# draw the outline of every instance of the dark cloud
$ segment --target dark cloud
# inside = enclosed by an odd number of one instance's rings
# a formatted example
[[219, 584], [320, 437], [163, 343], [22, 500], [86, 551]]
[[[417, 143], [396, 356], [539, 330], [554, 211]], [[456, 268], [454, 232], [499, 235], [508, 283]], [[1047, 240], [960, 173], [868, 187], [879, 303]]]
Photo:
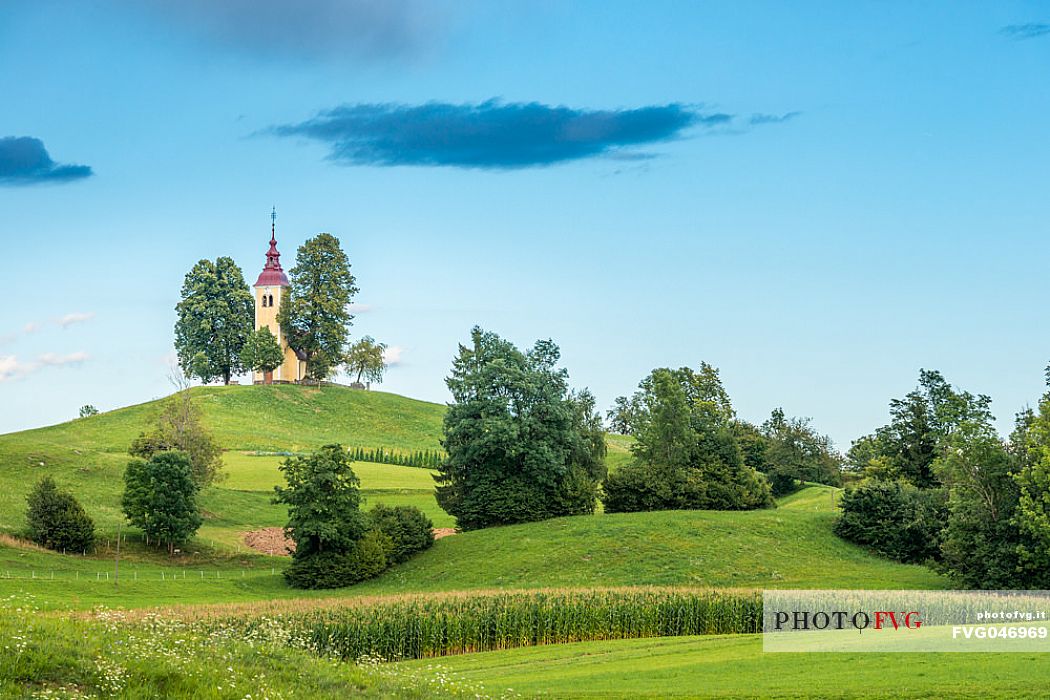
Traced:
[[1019, 40], [1030, 39], [1050, 35], [1050, 24], [1042, 23], [1024, 23], [1004, 26], [999, 32], [1013, 39]]
[[[145, 9], [176, 25], [227, 47], [262, 56], [284, 56], [314, 58], [349, 56], [370, 58], [389, 57], [413, 52], [441, 30], [446, 15], [452, 12], [450, 3], [418, 0], [177, 0], [137, 0], [132, 6]], [[129, 0], [110, 0], [126, 5]]]
[[799, 116], [802, 112], [792, 111], [780, 115], [770, 114], [759, 114], [761, 113], [752, 114], [748, 121], [751, 126], [757, 126], [762, 125], [783, 123], [791, 120]]
[[83, 165], [66, 165], [55, 163], [49, 155], [42, 141], [31, 137], [2, 137], [0, 141], [0, 185], [22, 185], [67, 182], [84, 178], [93, 174], [91, 168]]
[[716, 129], [729, 126], [736, 118], [730, 114], [706, 112], [679, 104], [620, 110], [587, 110], [533, 103], [504, 103], [492, 100], [477, 104], [428, 103], [423, 105], [373, 104], [349, 105], [326, 111], [302, 123], [274, 127], [270, 132], [282, 136], [301, 136], [330, 144], [330, 159], [342, 164], [387, 166], [406, 165], [494, 169], [514, 169], [541, 166], [599, 156], [635, 159], [651, 156], [632, 148], [679, 138], [688, 128]]

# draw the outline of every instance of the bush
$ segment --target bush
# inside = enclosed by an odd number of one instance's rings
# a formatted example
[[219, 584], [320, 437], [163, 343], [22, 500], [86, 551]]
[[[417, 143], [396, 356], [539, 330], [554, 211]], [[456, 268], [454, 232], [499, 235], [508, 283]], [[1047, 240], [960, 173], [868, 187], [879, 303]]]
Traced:
[[388, 537], [392, 544], [386, 553], [388, 563], [392, 565], [406, 561], [412, 555], [433, 545], [434, 539], [432, 522], [420, 509], [410, 506], [389, 507], [378, 503], [369, 513], [372, 529], [380, 532]]
[[94, 523], [83, 508], [71, 493], [59, 490], [52, 478], [47, 475], [39, 481], [27, 498], [27, 535], [30, 540], [44, 547], [57, 551], [82, 553], [93, 547], [95, 539]]
[[357, 542], [349, 553], [322, 551], [294, 559], [291, 565], [284, 572], [285, 579], [290, 586], [301, 589], [328, 589], [345, 587], [376, 576], [387, 567], [386, 550], [393, 548], [390, 538], [380, 532], [374, 530], [369, 532]]
[[902, 562], [919, 563], [939, 559], [942, 533], [947, 521], [946, 497], [942, 489], [920, 489], [906, 482], [894, 481], [890, 482], [868, 480], [845, 492], [841, 504], [842, 514], [835, 526], [835, 533], [846, 540], [868, 547], [879, 553]]
[[767, 483], [762, 475], [749, 468], [716, 470], [723, 473], [714, 478], [708, 468], [676, 468], [658, 464], [650, 465], [634, 460], [608, 476], [604, 484], [603, 504], [606, 512], [637, 512], [661, 510], [743, 510], [772, 507], [774, 503]]

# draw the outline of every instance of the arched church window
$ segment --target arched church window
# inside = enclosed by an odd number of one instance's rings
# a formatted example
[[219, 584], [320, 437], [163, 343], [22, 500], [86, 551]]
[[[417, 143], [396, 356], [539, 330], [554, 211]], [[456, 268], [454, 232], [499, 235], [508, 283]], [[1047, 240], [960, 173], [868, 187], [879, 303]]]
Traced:
[[262, 307], [267, 307], [267, 295], [262, 295], [261, 302]]
[[272, 307], [273, 305], [273, 296], [269, 294], [268, 305]]

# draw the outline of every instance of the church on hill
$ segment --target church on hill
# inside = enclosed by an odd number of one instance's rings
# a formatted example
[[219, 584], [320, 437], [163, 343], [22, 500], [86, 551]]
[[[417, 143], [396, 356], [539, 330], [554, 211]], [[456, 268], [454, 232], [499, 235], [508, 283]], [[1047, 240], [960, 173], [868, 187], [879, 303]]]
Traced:
[[299, 382], [306, 377], [306, 362], [300, 359], [288, 345], [277, 320], [278, 311], [289, 287], [289, 281], [281, 266], [275, 235], [275, 226], [276, 216], [275, 211], [272, 216], [271, 237], [264, 267], [254, 286], [255, 310], [255, 330], [267, 326], [279, 342], [284, 354], [284, 362], [272, 372], [253, 372], [253, 380], [254, 384], [293, 383]]

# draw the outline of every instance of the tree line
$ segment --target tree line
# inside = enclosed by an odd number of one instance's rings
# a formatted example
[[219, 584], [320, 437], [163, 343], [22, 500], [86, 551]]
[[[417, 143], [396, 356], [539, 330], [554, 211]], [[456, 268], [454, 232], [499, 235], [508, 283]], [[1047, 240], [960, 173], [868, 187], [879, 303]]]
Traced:
[[890, 422], [854, 442], [847, 454], [848, 466], [861, 480], [845, 493], [835, 531], [843, 537], [901, 561], [929, 564], [967, 587], [991, 589], [1050, 588], [1050, 392], [1044, 394], [1036, 412], [1027, 407], [1017, 414], [1013, 432], [1004, 438], [995, 430], [990, 398], [953, 387], [940, 372], [922, 370], [916, 389], [890, 403]]
[[829, 439], [816, 433], [808, 420], [788, 418], [779, 409], [760, 427], [738, 419], [716, 369], [703, 362], [698, 370], [657, 368], [641, 381], [634, 395], [617, 399], [607, 416], [614, 430], [634, 436], [631, 461], [610, 474], [606, 466], [605, 427], [591, 392], [569, 390], [567, 370], [558, 366], [559, 348], [550, 340], [541, 340], [525, 352], [495, 334], [475, 327], [469, 344], [459, 346], [447, 384], [453, 398], [443, 422], [443, 446], [448, 456], [438, 469], [437, 499], [442, 508], [456, 518], [459, 528], [470, 529], [594, 512], [600, 500], [607, 513], [672, 509], [747, 509], [772, 507], [774, 495], [786, 494], [806, 481], [839, 484], [841, 460]]

